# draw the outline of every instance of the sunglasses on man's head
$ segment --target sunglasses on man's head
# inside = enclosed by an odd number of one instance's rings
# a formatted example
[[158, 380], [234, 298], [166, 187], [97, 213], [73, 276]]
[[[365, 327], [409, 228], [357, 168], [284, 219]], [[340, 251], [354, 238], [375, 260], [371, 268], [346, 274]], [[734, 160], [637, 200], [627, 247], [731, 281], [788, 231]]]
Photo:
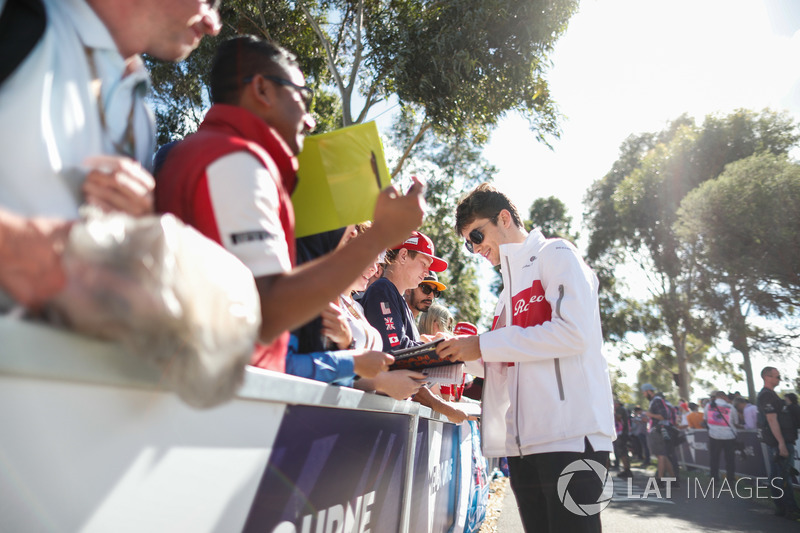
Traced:
[[425, 295], [433, 294], [436, 299], [440, 296], [441, 292], [429, 284], [425, 283], [420, 283], [419, 287]]
[[484, 241], [484, 235], [481, 230], [490, 222], [496, 222], [496, 216], [491, 219], [478, 228], [472, 230], [469, 234], [465, 244], [466, 249], [471, 253], [475, 253], [473, 245], [479, 245]]

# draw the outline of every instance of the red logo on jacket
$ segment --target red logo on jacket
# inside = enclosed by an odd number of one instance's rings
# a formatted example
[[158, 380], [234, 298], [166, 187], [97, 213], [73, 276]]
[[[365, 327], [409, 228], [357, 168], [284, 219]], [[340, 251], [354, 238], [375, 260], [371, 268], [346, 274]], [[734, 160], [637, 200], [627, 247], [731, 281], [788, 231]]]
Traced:
[[512, 305], [513, 313], [512, 324], [525, 327], [538, 325], [544, 322], [551, 320], [551, 307], [545, 298], [545, 292], [540, 280], [535, 280], [532, 286], [521, 291], [512, 297]]

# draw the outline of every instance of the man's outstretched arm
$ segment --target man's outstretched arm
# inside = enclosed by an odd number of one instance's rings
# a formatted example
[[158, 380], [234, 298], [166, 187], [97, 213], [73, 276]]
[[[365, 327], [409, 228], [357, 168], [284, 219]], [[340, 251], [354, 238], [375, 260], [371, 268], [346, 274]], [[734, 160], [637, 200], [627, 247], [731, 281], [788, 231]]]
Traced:
[[261, 341], [268, 344], [284, 331], [293, 329], [307, 322], [319, 314], [329, 302], [338, 297], [382, 251], [403, 241], [410, 233], [421, 225], [424, 214], [424, 202], [421, 183], [417, 179], [406, 195], [401, 195], [393, 188], [386, 189], [379, 195], [371, 228], [332, 253], [309, 262], [288, 272], [255, 278], [261, 301], [262, 313]]

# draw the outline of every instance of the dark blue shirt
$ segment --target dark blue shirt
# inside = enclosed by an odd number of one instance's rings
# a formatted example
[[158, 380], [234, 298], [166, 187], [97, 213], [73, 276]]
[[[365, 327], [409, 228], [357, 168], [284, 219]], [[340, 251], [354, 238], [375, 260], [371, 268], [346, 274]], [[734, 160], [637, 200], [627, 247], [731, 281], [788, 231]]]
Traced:
[[412, 314], [406, 302], [393, 283], [385, 278], [380, 278], [369, 286], [361, 301], [367, 321], [380, 333], [383, 340], [384, 350], [391, 351], [423, 344], [419, 337]]

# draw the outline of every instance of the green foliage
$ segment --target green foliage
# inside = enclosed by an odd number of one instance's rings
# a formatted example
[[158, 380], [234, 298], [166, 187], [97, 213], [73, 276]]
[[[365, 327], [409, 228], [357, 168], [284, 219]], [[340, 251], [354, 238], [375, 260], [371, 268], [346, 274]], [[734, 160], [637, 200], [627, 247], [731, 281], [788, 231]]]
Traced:
[[[299, 63], [309, 85], [318, 91], [330, 78], [320, 44], [301, 11], [294, 8], [293, 4], [282, 0], [227, 0], [221, 7], [222, 30], [218, 36], [204, 38], [196, 50], [183, 62], [176, 64], [160, 61], [150, 57], [144, 57], [153, 82], [152, 98], [156, 115], [158, 146], [182, 138], [196, 130], [210, 104], [208, 88], [208, 78], [212, 61], [217, 47], [220, 43], [237, 35], [252, 34], [277, 42], [297, 55]], [[326, 131], [340, 121], [341, 113], [338, 98], [330, 93], [316, 96], [311, 108], [318, 122], [317, 131]]]
[[681, 205], [676, 230], [684, 242], [698, 248], [697, 258], [703, 268], [715, 274], [718, 280], [736, 276], [744, 285], [743, 289], [759, 314], [766, 316], [780, 316], [782, 310], [800, 303], [800, 172], [800, 165], [789, 161], [785, 155], [777, 156], [766, 151], [728, 165], [722, 175], [717, 179], [706, 182], [688, 195]]
[[552, 196], [548, 198], [537, 198], [530, 207], [529, 214], [529, 219], [524, 222], [525, 226], [529, 231], [535, 227], [539, 228], [545, 237], [557, 237], [562, 238], [574, 243], [578, 241], [579, 235], [577, 232], [573, 234], [571, 229], [572, 219], [567, 213], [566, 205], [558, 198]]
[[621, 380], [624, 378], [622, 370], [618, 368], [610, 367], [610, 376], [612, 391], [614, 398], [619, 399], [624, 406], [629, 406], [633, 404], [636, 399], [636, 393], [632, 387]]
[[558, 135], [557, 114], [544, 76], [549, 64], [548, 57], [557, 39], [566, 29], [568, 20], [577, 10], [578, 0], [446, 0], [434, 2], [388, 1], [379, 18], [370, 20], [368, 32], [372, 53], [369, 66], [377, 72], [385, 73], [387, 83], [402, 101], [422, 106], [428, 121], [440, 132], [473, 136], [477, 142], [484, 142], [487, 130], [508, 110], [517, 110], [527, 116], [541, 140]]
[[[364, 122], [372, 105], [395, 94], [402, 105], [417, 106], [441, 135], [469, 136], [477, 144], [485, 142], [488, 130], [506, 111], [517, 110], [527, 117], [541, 140], [559, 135], [558, 117], [545, 77], [553, 47], [577, 8], [578, 0], [453, 0], [433, 3], [419, 0], [362, 1], [353, 0], [317, 1], [253, 0], [230, 0], [222, 6], [223, 31], [217, 38], [207, 38], [186, 61], [174, 67], [147, 59], [153, 73], [159, 128], [159, 144], [193, 131], [208, 104], [206, 90], [208, 66], [218, 43], [236, 34], [254, 34], [276, 41], [296, 54], [310, 84], [316, 89], [333, 86], [341, 101], [341, 110], [313, 107], [315, 115], [324, 126], [330, 117], [338, 117], [343, 125]], [[354, 94], [363, 97], [363, 108], [357, 113], [352, 108]]]

